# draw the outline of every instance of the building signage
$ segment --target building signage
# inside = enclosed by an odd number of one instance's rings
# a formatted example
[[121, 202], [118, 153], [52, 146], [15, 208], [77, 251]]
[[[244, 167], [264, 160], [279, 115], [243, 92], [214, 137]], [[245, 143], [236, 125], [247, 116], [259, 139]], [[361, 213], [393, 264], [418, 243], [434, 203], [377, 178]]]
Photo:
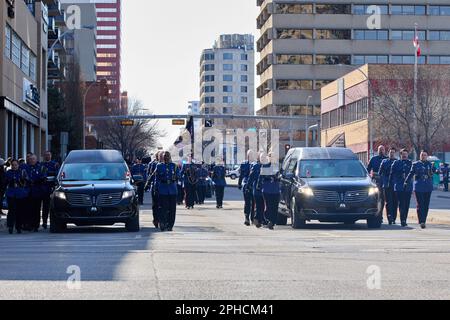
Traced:
[[25, 78], [23, 80], [23, 102], [28, 104], [36, 109], [39, 109], [40, 105], [40, 96], [38, 88], [31, 82]]
[[337, 135], [327, 146], [327, 147], [338, 148], [346, 148], [346, 140], [345, 133], [344, 133]]

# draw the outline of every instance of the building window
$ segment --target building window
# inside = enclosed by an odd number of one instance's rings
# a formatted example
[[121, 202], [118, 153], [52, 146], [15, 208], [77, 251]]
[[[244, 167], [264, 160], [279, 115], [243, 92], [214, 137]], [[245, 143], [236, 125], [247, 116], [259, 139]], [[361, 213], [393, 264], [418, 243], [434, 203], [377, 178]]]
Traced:
[[315, 88], [316, 90], [320, 89], [326, 85], [332, 82], [332, 80], [315, 80]]
[[[371, 15], [377, 13], [368, 9], [372, 5], [355, 5], [357, 4], [353, 5], [353, 14], [358, 15]], [[381, 14], [383, 15], [387, 15], [389, 14], [389, 10], [388, 5], [376, 5], [379, 9]]]
[[24, 73], [28, 76], [29, 76], [30, 72], [30, 50], [24, 46], [22, 44], [21, 57], [21, 68]]
[[9, 59], [11, 59], [11, 28], [7, 25], [6, 24], [5, 31], [5, 43], [4, 52], [5, 56]]
[[241, 71], [243, 72], [247, 72], [248, 70], [248, 65], [242, 64], [241, 67]]
[[316, 4], [316, 13], [319, 14], [351, 14], [351, 5], [349, 4]]
[[429, 7], [430, 15], [439, 16], [450, 16], [450, 6], [431, 6]]
[[246, 86], [241, 86], [241, 93], [248, 93], [248, 87]]
[[428, 40], [437, 41], [450, 41], [450, 31], [429, 31], [429, 36]]
[[353, 58], [353, 64], [357, 65], [372, 64], [387, 64], [389, 59], [387, 55], [355, 55]]
[[11, 58], [13, 62], [16, 66], [20, 68], [21, 50], [21, 46], [22, 44], [20, 39], [13, 31], [12, 36], [12, 45]]
[[215, 97], [212, 97], [208, 96], [204, 98], [204, 103], [215, 103]]
[[210, 61], [211, 60], [215, 60], [215, 55], [212, 53], [208, 53], [204, 54], [204, 60]]
[[223, 60], [233, 60], [233, 53], [224, 53], [223, 56]]
[[[392, 64], [414, 64], [415, 62], [415, 56], [411, 55], [393, 55], [392, 57], [391, 55], [390, 62]], [[425, 64], [425, 56], [422, 56], [418, 57], [418, 63], [421, 64]]]
[[213, 75], [205, 75], [204, 78], [204, 82], [214, 82], [215, 80], [215, 76]]
[[428, 59], [428, 64], [450, 64], [450, 56], [429, 56]]
[[327, 30], [323, 29], [320, 29], [316, 30], [316, 39], [335, 40], [350, 40], [351, 38], [351, 31], [349, 30], [331, 30], [333, 29]]
[[241, 60], [244, 61], [248, 61], [248, 54], [241, 54]]
[[223, 70], [226, 71], [233, 71], [233, 65], [231, 64], [224, 64], [223, 66]]
[[248, 76], [246, 75], [241, 75], [241, 82], [248, 82]]
[[233, 91], [233, 87], [230, 85], [225, 85], [227, 86], [223, 86], [223, 92], [228, 93], [234, 92]]
[[391, 8], [391, 14], [394, 15], [425, 15], [426, 13], [426, 6], [420, 5], [415, 5], [417, 6], [411, 5], [392, 5]]
[[31, 54], [30, 59], [30, 66], [29, 71], [30, 78], [34, 81], [36, 81], [36, 67], [37, 59], [35, 55], [33, 54]]
[[223, 99], [223, 103], [232, 104], [233, 102], [233, 97], [229, 96], [224, 96]]
[[351, 56], [349, 55], [316, 55], [316, 64], [323, 65], [336, 65], [341, 64], [350, 65], [351, 63]]
[[[391, 33], [391, 40], [408, 40], [413, 41], [415, 37], [415, 31], [413, 30], [392, 30]], [[426, 40], [426, 32], [424, 31], [418, 31], [417, 35], [418, 33], [419, 40], [424, 41]]]
[[230, 82], [228, 81], [233, 81], [233, 76], [231, 75], [223, 75], [223, 81]]
[[204, 66], [203, 70], [207, 72], [210, 71], [214, 71], [215, 69], [215, 65], [213, 64], [208, 64], [204, 65]]
[[277, 3], [275, 9], [275, 13], [278, 14], [312, 14], [313, 12], [313, 5], [311, 4], [283, 4]]
[[311, 55], [303, 55], [283, 54], [279, 54], [281, 55], [277, 55], [277, 64], [294, 64], [292, 65], [300, 64], [304, 64], [309, 65], [313, 64], [313, 56]]
[[240, 100], [241, 104], [248, 104], [248, 97], [242, 96]]
[[312, 30], [294, 29], [277, 29], [277, 39], [313, 39], [313, 32]]
[[276, 80], [276, 89], [279, 90], [312, 90], [313, 88], [313, 81], [311, 80]]
[[215, 92], [215, 87], [213, 86], [205, 86], [204, 88], [204, 92], [208, 93], [212, 93]]
[[353, 39], [356, 40], [387, 40], [389, 39], [388, 34], [388, 30], [354, 30], [354, 35]]

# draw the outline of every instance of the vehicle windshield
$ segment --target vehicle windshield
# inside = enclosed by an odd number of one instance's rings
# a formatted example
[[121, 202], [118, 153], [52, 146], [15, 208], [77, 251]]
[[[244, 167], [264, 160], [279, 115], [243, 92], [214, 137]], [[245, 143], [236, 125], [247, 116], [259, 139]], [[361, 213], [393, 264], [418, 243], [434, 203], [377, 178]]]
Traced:
[[84, 163], [82, 164], [65, 164], [61, 173], [61, 179], [64, 181], [98, 181], [121, 180], [127, 180], [128, 178], [127, 174], [128, 170], [125, 164], [117, 163], [102, 163], [88, 164]]
[[356, 160], [310, 160], [306, 161], [300, 161], [299, 176], [301, 178], [362, 178], [367, 176], [366, 170], [363, 166], [360, 161]]

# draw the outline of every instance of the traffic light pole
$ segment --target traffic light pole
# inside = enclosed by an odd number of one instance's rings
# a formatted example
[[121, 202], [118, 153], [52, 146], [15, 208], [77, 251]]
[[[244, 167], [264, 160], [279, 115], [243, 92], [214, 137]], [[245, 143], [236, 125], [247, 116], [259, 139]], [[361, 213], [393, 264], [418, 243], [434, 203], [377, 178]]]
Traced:
[[239, 120], [280, 120], [278, 121], [287, 120], [297, 121], [301, 118], [297, 116], [265, 116], [243, 115], [212, 115], [207, 115], [135, 115], [129, 116], [125, 115], [113, 116], [95, 116], [87, 117], [87, 120], [93, 121], [124, 120], [146, 120], [183, 119], [187, 119], [191, 117], [195, 119], [208, 119], [212, 120], [216, 119]]

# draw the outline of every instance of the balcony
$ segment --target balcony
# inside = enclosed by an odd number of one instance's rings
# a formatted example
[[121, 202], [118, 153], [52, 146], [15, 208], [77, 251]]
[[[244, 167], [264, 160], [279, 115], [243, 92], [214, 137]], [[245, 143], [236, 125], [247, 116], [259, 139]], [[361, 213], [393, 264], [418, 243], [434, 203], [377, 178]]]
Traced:
[[61, 4], [59, 0], [42, 0], [42, 1], [48, 8], [48, 13], [49, 17], [53, 17], [58, 16], [62, 14]]

